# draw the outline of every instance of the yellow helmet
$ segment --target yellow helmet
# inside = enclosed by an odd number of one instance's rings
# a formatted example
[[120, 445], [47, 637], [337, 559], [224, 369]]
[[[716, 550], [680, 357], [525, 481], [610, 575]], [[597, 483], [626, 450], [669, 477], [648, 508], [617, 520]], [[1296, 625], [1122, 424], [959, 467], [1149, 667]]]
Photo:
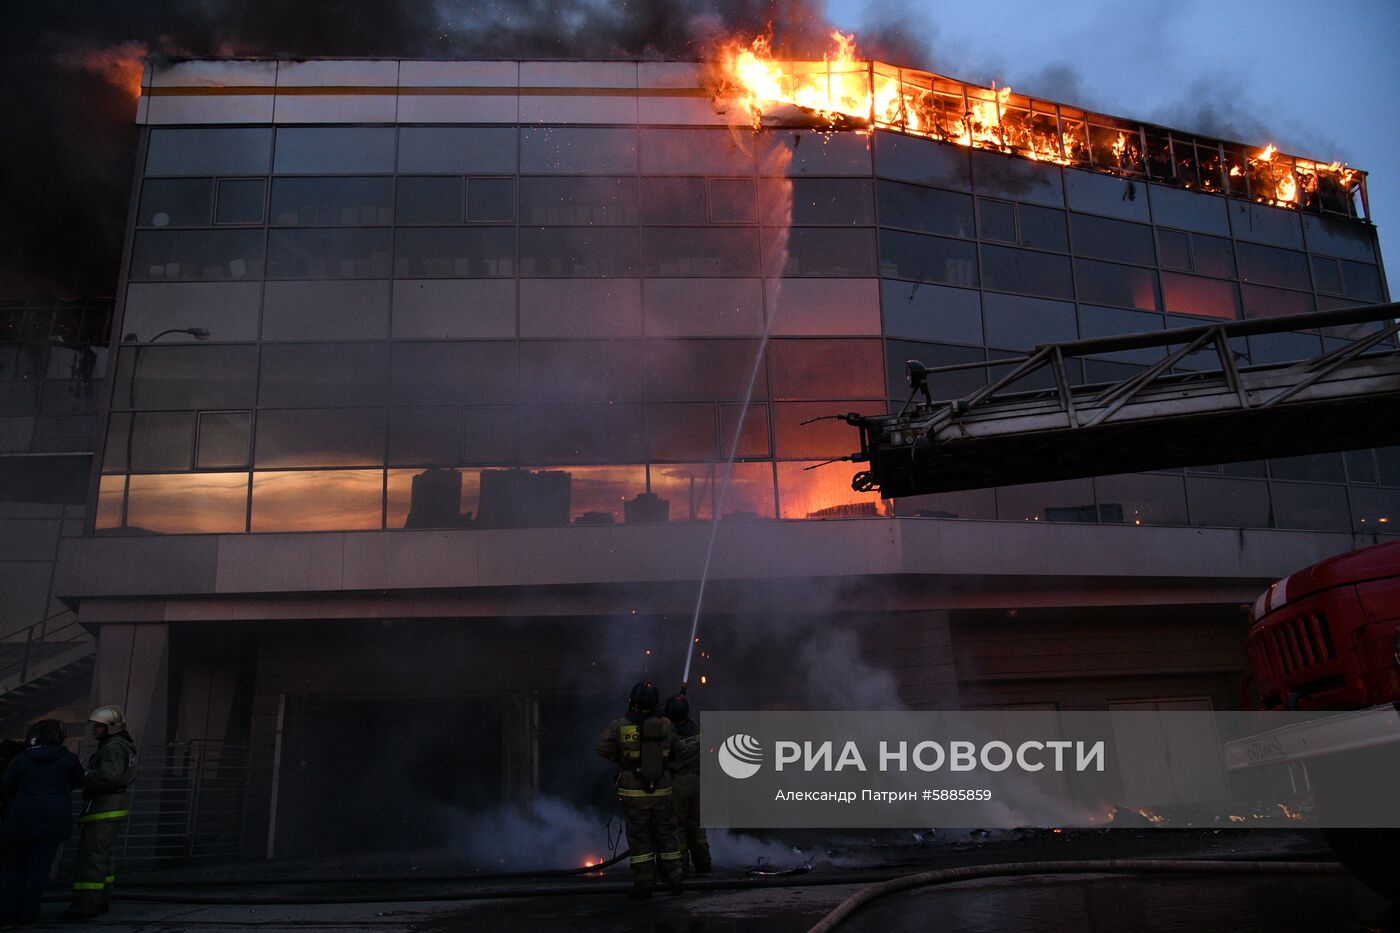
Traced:
[[89, 718], [89, 722], [101, 724], [107, 727], [109, 733], [118, 733], [125, 729], [124, 713], [120, 706], [112, 705], [104, 705], [94, 710]]

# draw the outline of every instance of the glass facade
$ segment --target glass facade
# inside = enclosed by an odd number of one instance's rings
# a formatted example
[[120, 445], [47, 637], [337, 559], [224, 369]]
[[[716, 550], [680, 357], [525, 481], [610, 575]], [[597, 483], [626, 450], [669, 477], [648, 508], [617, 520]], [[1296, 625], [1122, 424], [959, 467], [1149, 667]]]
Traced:
[[[1037, 343], [1374, 302], [1386, 296], [1370, 225], [1054, 165], [907, 135], [637, 126], [378, 126], [151, 128], [134, 227], [96, 522], [98, 533], [176, 533], [550, 525], [911, 515], [987, 519], [1381, 530], [1400, 524], [1400, 455], [1393, 450], [1276, 463], [1102, 478], [886, 502], [851, 490], [849, 465], [809, 468], [857, 448], [853, 428], [816, 417], [904, 404], [903, 361], [987, 364], [937, 380], [937, 393], [960, 395], [1007, 371], [1002, 361]], [[1241, 346], [1252, 363], [1321, 349], [1323, 334]], [[1126, 374], [1150, 361], [1129, 355], [1087, 361], [1076, 376], [1091, 382]]]

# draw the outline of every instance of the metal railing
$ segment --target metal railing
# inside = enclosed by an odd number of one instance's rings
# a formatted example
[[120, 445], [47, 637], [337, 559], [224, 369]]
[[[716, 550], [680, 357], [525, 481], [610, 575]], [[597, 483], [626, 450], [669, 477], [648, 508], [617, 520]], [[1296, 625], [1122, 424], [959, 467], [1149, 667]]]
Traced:
[[55, 662], [81, 653], [76, 650], [83, 646], [92, 651], [96, 641], [70, 611], [64, 611], [0, 637], [0, 696], [26, 684], [36, 677], [52, 670]]

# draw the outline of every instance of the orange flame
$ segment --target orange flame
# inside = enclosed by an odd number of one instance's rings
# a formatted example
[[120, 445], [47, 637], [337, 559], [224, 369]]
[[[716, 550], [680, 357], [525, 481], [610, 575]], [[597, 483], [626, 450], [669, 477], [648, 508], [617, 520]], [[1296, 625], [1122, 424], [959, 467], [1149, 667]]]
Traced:
[[134, 100], [140, 97], [144, 60], [148, 52], [146, 45], [136, 41], [129, 41], [117, 45], [103, 48], [78, 49], [60, 53], [55, 59], [57, 64], [70, 70], [84, 71], [99, 75], [111, 85], [124, 91]]

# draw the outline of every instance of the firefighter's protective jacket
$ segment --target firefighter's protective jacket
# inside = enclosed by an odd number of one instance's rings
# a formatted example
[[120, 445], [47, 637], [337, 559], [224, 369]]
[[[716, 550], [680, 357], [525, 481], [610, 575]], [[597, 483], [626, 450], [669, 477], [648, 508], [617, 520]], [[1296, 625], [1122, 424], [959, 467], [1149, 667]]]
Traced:
[[677, 739], [677, 751], [672, 767], [673, 774], [698, 774], [700, 769], [700, 724], [693, 718], [676, 725]]
[[[613, 721], [599, 738], [596, 748], [598, 755], [617, 764], [619, 771], [617, 781], [618, 795], [623, 798], [644, 798], [670, 795], [672, 791], [671, 764], [675, 760], [677, 736], [670, 721], [661, 716], [639, 721], [624, 718]], [[654, 755], [660, 758], [659, 774], [650, 782], [644, 774], [644, 762], [648, 759], [655, 760]]]
[[130, 737], [123, 732], [104, 738], [89, 759], [86, 771], [85, 802], [78, 822], [90, 822], [125, 818], [129, 811], [128, 787], [135, 780], [137, 763], [136, 747]]

